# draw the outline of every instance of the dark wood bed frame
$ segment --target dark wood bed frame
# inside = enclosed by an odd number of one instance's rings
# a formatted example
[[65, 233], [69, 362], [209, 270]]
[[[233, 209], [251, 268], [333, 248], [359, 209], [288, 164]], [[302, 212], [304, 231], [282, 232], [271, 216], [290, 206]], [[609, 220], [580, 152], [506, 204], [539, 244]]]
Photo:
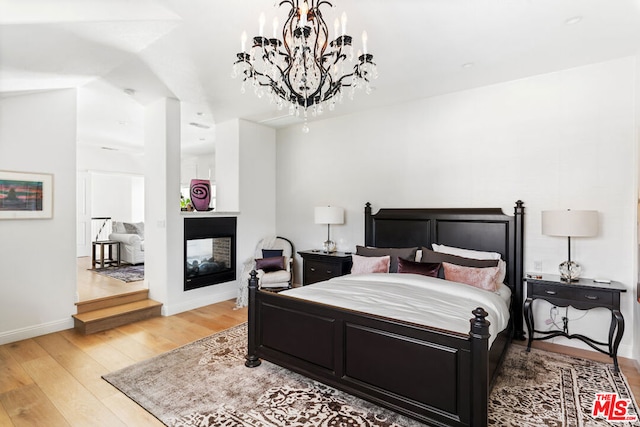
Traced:
[[489, 350], [487, 313], [480, 307], [473, 311], [468, 335], [298, 299], [258, 289], [258, 281], [253, 271], [249, 281], [248, 342], [247, 367], [256, 367], [264, 359], [354, 395], [431, 425], [442, 426], [486, 426], [489, 391], [503, 356], [512, 338], [523, 339], [522, 293], [523, 289], [523, 202], [517, 201], [514, 216], [505, 215], [501, 209], [382, 209], [374, 215], [368, 202], [365, 208], [365, 245], [380, 247], [430, 247], [434, 243], [470, 249], [499, 252], [507, 264], [506, 284], [512, 289], [511, 318], [509, 327], [497, 336]]

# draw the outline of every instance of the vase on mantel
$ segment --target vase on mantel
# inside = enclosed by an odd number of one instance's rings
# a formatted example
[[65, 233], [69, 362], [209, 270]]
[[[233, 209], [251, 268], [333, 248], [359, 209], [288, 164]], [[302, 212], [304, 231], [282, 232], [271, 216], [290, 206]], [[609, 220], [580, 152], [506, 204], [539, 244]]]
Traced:
[[191, 202], [194, 208], [198, 211], [208, 211], [211, 199], [211, 191], [210, 180], [206, 179], [192, 179], [190, 182], [190, 194]]

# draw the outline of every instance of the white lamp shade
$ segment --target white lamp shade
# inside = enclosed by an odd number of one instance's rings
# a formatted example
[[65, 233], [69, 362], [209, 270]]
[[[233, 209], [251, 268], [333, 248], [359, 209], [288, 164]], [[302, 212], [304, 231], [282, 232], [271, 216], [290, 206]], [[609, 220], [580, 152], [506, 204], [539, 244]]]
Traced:
[[598, 232], [598, 212], [593, 210], [563, 210], [559, 211], [542, 211], [542, 234], [552, 236], [575, 237], [587, 237], [596, 236]]
[[316, 224], [344, 224], [344, 209], [339, 207], [325, 206], [327, 207], [316, 207], [315, 210], [315, 216], [314, 214]]

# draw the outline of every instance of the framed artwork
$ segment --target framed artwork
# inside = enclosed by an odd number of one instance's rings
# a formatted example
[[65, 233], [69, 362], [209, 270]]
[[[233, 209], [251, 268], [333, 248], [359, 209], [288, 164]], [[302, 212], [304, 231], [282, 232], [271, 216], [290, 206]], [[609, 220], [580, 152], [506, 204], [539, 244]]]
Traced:
[[24, 173], [20, 172], [0, 171], [0, 219], [35, 219], [52, 218], [53, 178], [52, 174]]

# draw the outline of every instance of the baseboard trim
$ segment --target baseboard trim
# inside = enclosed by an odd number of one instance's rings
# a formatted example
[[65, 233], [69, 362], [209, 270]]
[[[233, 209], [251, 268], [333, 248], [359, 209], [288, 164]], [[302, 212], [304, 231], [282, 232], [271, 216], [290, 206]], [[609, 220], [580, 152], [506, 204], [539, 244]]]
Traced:
[[56, 332], [74, 328], [73, 320], [70, 315], [69, 318], [45, 323], [22, 328], [4, 332], [0, 332], [0, 345], [6, 344]]
[[213, 295], [208, 295], [201, 297], [192, 299], [175, 304], [164, 304], [162, 308], [162, 316], [169, 316], [195, 309], [208, 305], [237, 298], [238, 289], [235, 287], [231, 289], [224, 290]]

